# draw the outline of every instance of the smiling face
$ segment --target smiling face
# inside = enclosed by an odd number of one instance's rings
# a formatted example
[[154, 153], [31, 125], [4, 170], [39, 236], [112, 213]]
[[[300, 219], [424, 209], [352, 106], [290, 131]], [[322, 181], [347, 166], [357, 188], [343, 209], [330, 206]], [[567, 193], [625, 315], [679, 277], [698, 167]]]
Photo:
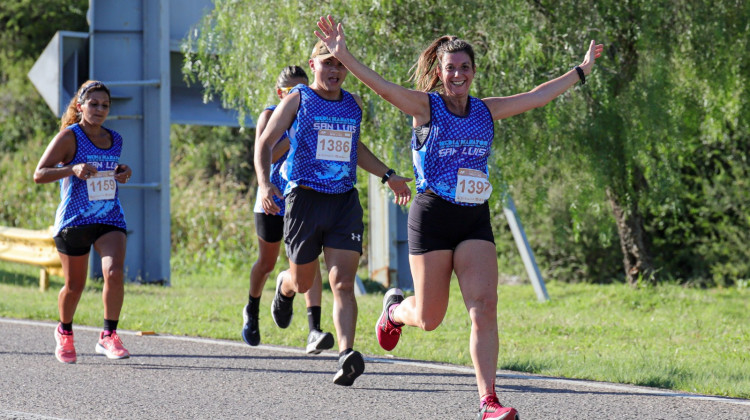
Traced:
[[110, 98], [106, 91], [102, 90], [95, 90], [87, 93], [84, 102], [77, 104], [77, 108], [81, 115], [81, 123], [93, 125], [102, 125], [108, 116], [110, 109]]
[[309, 59], [309, 64], [314, 76], [314, 81], [310, 88], [316, 89], [320, 89], [325, 91], [338, 93], [349, 70], [338, 60], [333, 55], [322, 59], [319, 57]]
[[469, 54], [463, 51], [443, 54], [440, 60], [439, 76], [444, 88], [445, 94], [451, 96], [461, 96], [468, 95], [470, 86], [475, 74], [475, 69]]

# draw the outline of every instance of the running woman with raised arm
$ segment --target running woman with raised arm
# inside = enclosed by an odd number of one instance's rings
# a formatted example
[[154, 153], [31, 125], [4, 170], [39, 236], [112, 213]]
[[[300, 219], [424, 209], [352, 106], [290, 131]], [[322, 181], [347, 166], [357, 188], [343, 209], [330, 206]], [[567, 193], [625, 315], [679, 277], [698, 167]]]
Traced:
[[518, 419], [517, 410], [500, 405], [496, 395], [495, 383], [499, 345], [497, 315], [497, 257], [487, 201], [493, 189], [489, 181], [487, 162], [494, 137], [494, 121], [509, 117], [543, 106], [579, 82], [583, 83], [604, 48], [592, 40], [582, 63], [566, 73], [527, 92], [505, 97], [474, 98], [469, 93], [476, 70], [473, 47], [455, 36], [442, 36], [435, 40], [420, 54], [413, 77], [418, 89], [408, 89], [388, 81], [354, 58], [347, 48], [342, 25], [329, 16], [319, 18], [317, 35], [328, 49], [353, 75], [394, 106], [413, 117], [412, 150], [418, 194], [410, 208], [408, 224], [409, 257], [414, 284], [414, 296], [405, 299], [400, 289], [389, 289], [384, 298], [383, 311], [376, 325], [377, 340], [384, 349], [390, 351], [397, 345], [403, 325], [415, 326], [429, 332], [439, 326], [447, 312], [451, 275], [455, 272], [471, 322], [470, 351], [475, 371], [480, 401], [479, 419]]

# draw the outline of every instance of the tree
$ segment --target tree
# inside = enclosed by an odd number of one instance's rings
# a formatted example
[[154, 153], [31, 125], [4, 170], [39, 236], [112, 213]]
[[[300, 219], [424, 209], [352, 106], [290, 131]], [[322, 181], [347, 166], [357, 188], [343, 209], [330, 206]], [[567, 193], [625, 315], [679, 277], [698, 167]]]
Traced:
[[19, 145], [41, 133], [50, 133], [52, 127], [56, 126], [53, 116], [26, 76], [30, 68], [59, 28], [70, 30], [86, 30], [87, 26], [85, 17], [87, 0], [79, 0], [62, 3], [54, 0], [21, 0], [9, 2], [0, 2], [0, 27], [4, 28], [0, 33], [0, 96], [3, 106], [0, 110], [0, 151], [13, 151]]
[[57, 0], [17, 0], [0, 3], [0, 27], [4, 28], [0, 35], [0, 50], [16, 59], [24, 57], [36, 59], [38, 55], [52, 38], [56, 31], [62, 28], [73, 31], [85, 31], [87, 27], [85, 15], [88, 7], [88, 0], [68, 0], [64, 2]]
[[[642, 280], [656, 280], [656, 273], [682, 245], [671, 243], [669, 238], [656, 237], [662, 255], [653, 256], [654, 237], [666, 233], [652, 227], [675, 221], [650, 219], [666, 212], [658, 207], [668, 202], [675, 211], [666, 217], [678, 218], [686, 203], [684, 171], [705, 135], [725, 138], [726, 128], [732, 129], [731, 139], [746, 138], [747, 95], [733, 94], [747, 91], [747, 2], [724, 0], [705, 5], [686, 0], [664, 1], [582, 1], [561, 6], [556, 2], [540, 0], [512, 0], [503, 2], [434, 0], [428, 3], [388, 0], [375, 2], [359, 0], [319, 2], [304, 0], [267, 3], [250, 0], [217, 0], [215, 9], [202, 21], [197, 35], [187, 43], [186, 73], [207, 88], [207, 95], [219, 95], [226, 104], [246, 113], [256, 113], [272, 99], [274, 78], [283, 65], [307, 63], [319, 15], [330, 13], [344, 23], [349, 46], [355, 55], [388, 79], [409, 87], [409, 71], [422, 48], [439, 35], [453, 33], [475, 44], [478, 69], [472, 94], [479, 97], [508, 95], [529, 89], [565, 72], [580, 61], [590, 38], [605, 43], [608, 56], [600, 61], [586, 86], [576, 87], [543, 108], [499, 122], [497, 126], [492, 175], [494, 184], [511, 188], [543, 172], [542, 186], [555, 182], [561, 171], [572, 171], [566, 199], [583, 208], [601, 199], [609, 203], [620, 240], [625, 278], [633, 285]], [[361, 94], [366, 104], [362, 138], [389, 161], [407, 155], [410, 120], [352, 79], [344, 88]], [[699, 92], [717, 101], [707, 115], [695, 96]], [[722, 121], [698, 126], [685, 115], [716, 118]], [[545, 198], [541, 192], [532, 188], [521, 193]], [[720, 116], [715, 113], [731, 102], [731, 111]], [[401, 170], [410, 166], [408, 159], [400, 159]], [[497, 209], [500, 205], [497, 195], [490, 204]], [[737, 52], [737, 39], [745, 50]]]
[[49, 109], [28, 78], [27, 73], [57, 30], [61, 28], [77, 31], [86, 30], [87, 26], [85, 16], [88, 0], [79, 0], [62, 2], [54, 0], [19, 0], [0, 2], [0, 57], [0, 152], [0, 225], [17, 226], [28, 228], [46, 228], [50, 225], [49, 215], [53, 214], [59, 193], [51, 189], [40, 189], [34, 186], [30, 176], [47, 143], [59, 126], [59, 120]]

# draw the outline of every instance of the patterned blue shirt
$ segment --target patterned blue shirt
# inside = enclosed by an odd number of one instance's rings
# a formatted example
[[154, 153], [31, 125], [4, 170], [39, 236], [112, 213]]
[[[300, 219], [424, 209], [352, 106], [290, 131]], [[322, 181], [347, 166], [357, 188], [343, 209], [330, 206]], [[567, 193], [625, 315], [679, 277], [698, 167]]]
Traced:
[[[278, 188], [280, 192], [284, 192], [287, 182], [281, 175], [280, 170], [282, 166], [288, 157], [289, 151], [287, 151], [275, 162], [271, 163], [271, 176], [270, 180], [272, 184]], [[285, 199], [274, 196], [274, 201], [281, 210], [275, 215], [283, 216], [285, 212]], [[257, 190], [254, 208], [254, 213], [264, 213], [261, 200]], [[288, 137], [286, 132], [285, 132], [274, 145]], [[264, 109], [272, 111], [276, 109], [277, 105], [272, 105]]]
[[[109, 181], [103, 178], [94, 177], [87, 180], [82, 180], [72, 175], [60, 180], [60, 191], [61, 201], [56, 213], [54, 229], [54, 236], [66, 227], [93, 224], [106, 224], [126, 229], [124, 213], [119, 200], [119, 190], [116, 182], [113, 178]], [[92, 143], [77, 123], [66, 128], [74, 132], [76, 140], [76, 153], [69, 165], [85, 163], [95, 166], [100, 174], [115, 170], [121, 155], [123, 140], [119, 133], [108, 129], [112, 138], [112, 145], [107, 149], [100, 149]], [[109, 189], [114, 189], [114, 197], [110, 199], [99, 199], [93, 196], [89, 198], [89, 187], [93, 194], [104, 192]]]
[[412, 136], [412, 145], [413, 163], [418, 193], [423, 193], [427, 190], [431, 190], [442, 198], [452, 203], [468, 206], [482, 204], [478, 202], [470, 203], [456, 200], [457, 186], [461, 185], [458, 174], [461, 168], [478, 171], [487, 178], [488, 174], [487, 163], [494, 135], [494, 125], [490, 111], [480, 99], [469, 96], [469, 114], [463, 117], [450, 113], [439, 93], [433, 92], [429, 94], [431, 120], [428, 134], [424, 142], [420, 142], [415, 131]]
[[304, 185], [320, 192], [332, 194], [344, 193], [352, 189], [356, 183], [357, 152], [362, 114], [361, 109], [351, 94], [342, 89], [342, 100], [332, 101], [321, 98], [307, 85], [298, 85], [291, 92], [299, 92], [300, 104], [294, 121], [288, 131], [290, 142], [290, 151], [281, 175], [289, 181], [283, 194], [287, 194], [298, 185]]

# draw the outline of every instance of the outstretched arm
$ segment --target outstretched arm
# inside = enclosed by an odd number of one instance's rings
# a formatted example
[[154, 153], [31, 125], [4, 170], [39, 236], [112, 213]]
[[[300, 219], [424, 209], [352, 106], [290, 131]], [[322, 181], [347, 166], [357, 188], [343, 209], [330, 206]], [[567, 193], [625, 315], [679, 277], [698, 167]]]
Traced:
[[327, 18], [322, 16], [317, 24], [321, 31], [315, 31], [315, 35], [324, 42], [329, 51], [356, 77], [381, 97], [407, 114], [413, 116], [416, 120], [425, 122], [429, 121], [430, 116], [429, 99], [426, 93], [408, 89], [386, 80], [376, 72], [360, 62], [347, 49], [342, 23], [336, 23], [329, 14]]
[[[381, 178], [389, 171], [389, 168], [381, 161], [359, 140], [357, 148], [358, 160], [358, 166], [368, 172]], [[411, 197], [411, 191], [409, 187], [406, 183], [412, 180], [411, 178], [405, 178], [394, 173], [388, 177], [387, 183], [388, 187], [395, 193], [394, 203], [401, 205], [407, 204]]]
[[[544, 83], [527, 92], [505, 97], [494, 97], [482, 99], [488, 107], [492, 115], [493, 120], [498, 120], [522, 113], [535, 108], [542, 107], [577, 83], [580, 79], [575, 67], [563, 75], [557, 78]], [[590, 74], [595, 63], [595, 59], [600, 57], [603, 50], [603, 44], [596, 44], [593, 39], [583, 61], [579, 66], [586, 75]]]

